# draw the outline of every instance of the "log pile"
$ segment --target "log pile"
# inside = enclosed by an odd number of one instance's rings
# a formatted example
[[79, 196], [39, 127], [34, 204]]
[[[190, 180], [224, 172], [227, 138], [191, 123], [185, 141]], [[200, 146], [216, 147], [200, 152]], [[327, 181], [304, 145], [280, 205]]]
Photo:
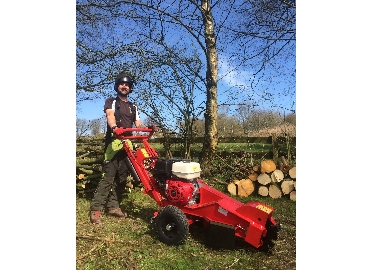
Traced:
[[[104, 157], [104, 142], [103, 138], [84, 137], [86, 138], [80, 138], [76, 143], [76, 185], [77, 193], [93, 193], [102, 177], [102, 169]], [[126, 189], [130, 192], [133, 187], [133, 178], [129, 175], [127, 179]]]
[[76, 143], [76, 184], [77, 192], [80, 193], [93, 192], [97, 184], [100, 180], [102, 176], [102, 167], [104, 156], [104, 144], [102, 139], [96, 139], [87, 137], [83, 139], [79, 139]]
[[[272, 198], [280, 198], [287, 195], [292, 200], [296, 201], [296, 167], [290, 167], [286, 162], [284, 157], [281, 157], [277, 165], [271, 160], [263, 160], [260, 165], [253, 166], [247, 178], [233, 181], [227, 185], [227, 189], [230, 194], [237, 196], [249, 196], [252, 194], [257, 194], [264, 197], [269, 196]], [[102, 167], [104, 155], [104, 144], [102, 139], [85, 138], [83, 141], [77, 141], [76, 162], [76, 187], [78, 193], [93, 193], [102, 176]], [[128, 181], [128, 188], [130, 188], [130, 181]]]
[[285, 158], [281, 157], [277, 166], [273, 160], [265, 160], [261, 162], [260, 166], [254, 166], [247, 179], [235, 180], [230, 183], [227, 188], [230, 194], [237, 196], [248, 196], [254, 193], [264, 197], [269, 196], [275, 199], [285, 196], [294, 201], [296, 200], [296, 167], [290, 167], [286, 162]]

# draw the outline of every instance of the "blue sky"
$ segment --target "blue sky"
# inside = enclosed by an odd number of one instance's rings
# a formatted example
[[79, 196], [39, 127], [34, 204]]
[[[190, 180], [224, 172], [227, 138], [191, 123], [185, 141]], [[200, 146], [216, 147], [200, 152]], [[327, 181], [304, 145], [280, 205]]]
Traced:
[[[106, 99], [102, 98], [101, 99], [97, 99], [93, 101], [85, 101], [78, 106], [80, 107], [76, 109], [76, 118], [79, 118], [89, 120], [97, 119], [101, 117], [105, 117], [103, 110], [105, 100]], [[112, 91], [112, 95], [116, 94], [115, 93], [113, 89]]]
[[[248, 96], [254, 100], [263, 109], [268, 109], [277, 104], [295, 110], [295, 91], [288, 96], [290, 97], [284, 97], [276, 93], [279, 92], [283, 92], [284, 85], [280, 82], [266, 82], [261, 81], [259, 85], [264, 85], [268, 88], [272, 83], [276, 89], [267, 91], [272, 92], [275, 99], [272, 104], [265, 101], [260, 97], [262, 93], [258, 93], [259, 89], [253, 93], [248, 88], [248, 78], [250, 78], [254, 72], [246, 70], [244, 71], [239, 68], [234, 70], [230, 63], [229, 59], [227, 55], [223, 55], [219, 52], [218, 56], [219, 58], [219, 78], [223, 77], [218, 86], [219, 104], [228, 99], [227, 103], [235, 102], [240, 103], [242, 101], [234, 99], [241, 96], [237, 93], [232, 91], [226, 92], [232, 85], [236, 91], [238, 90], [235, 84], [241, 86], [239, 90], [243, 87], [245, 92], [249, 92], [244, 96]], [[76, 112], [76, 117], [90, 120], [99, 118], [104, 116], [102, 109], [104, 105], [104, 98], [96, 99], [97, 100], [79, 103]], [[181, 37], [177, 36], [178, 32], [174, 31], [170, 36], [172, 41], [177, 42]], [[111, 92], [112, 96], [116, 96], [113, 88], [113, 81]], [[135, 102], [135, 97], [133, 94], [130, 99]], [[192, 47], [192, 40], [189, 40], [189, 47]], [[204, 58], [203, 52], [199, 51], [200, 55]], [[231, 46], [230, 49], [236, 48], [235, 46]], [[128, 43], [129, 39], [126, 38]], [[226, 73], [225, 77], [222, 76]]]
[[[218, 95], [219, 105], [223, 102], [230, 102], [230, 97], [231, 95], [231, 99], [235, 98], [233, 90], [228, 93], [227, 90], [231, 87], [237, 85], [245, 87], [245, 91], [251, 93], [250, 89], [246, 84], [245, 78], [250, 78], [252, 73], [248, 71], [231, 71], [233, 68], [226, 57], [219, 55], [219, 78], [223, 78], [219, 81], [218, 88], [219, 97]], [[90, 120], [97, 119], [105, 116], [103, 109], [105, 98], [102, 98], [89, 101], [80, 102], [76, 111], [76, 118], [80, 118]], [[274, 95], [274, 104], [272, 104], [261, 99], [258, 103], [259, 108], [266, 109], [270, 109], [276, 104], [280, 106], [288, 108], [284, 113], [290, 113], [289, 108], [295, 110], [296, 108], [296, 101], [295, 90], [288, 96], [284, 96], [277, 94], [282, 92], [285, 85], [281, 82], [279, 82], [279, 86], [273, 91]], [[113, 89], [113, 81], [110, 90], [112, 97], [116, 95]], [[130, 99], [135, 102], [136, 96], [133, 94]], [[283, 109], [278, 108], [273, 109], [283, 113]], [[142, 119], [144, 119], [146, 115], [141, 114]], [[230, 111], [237, 107], [230, 107]], [[269, 86], [268, 81], [265, 85]], [[260, 94], [257, 89], [256, 93]], [[226, 101], [228, 97], [229, 101]], [[200, 102], [204, 100], [199, 100]]]
[[[101, 99], [96, 99], [92, 101], [85, 101], [79, 104], [79, 106], [76, 110], [76, 118], [80, 118], [90, 120], [97, 119], [101, 117], [105, 117], [103, 110], [105, 99], [103, 98], [99, 98]], [[290, 97], [291, 98], [280, 99], [279, 105], [280, 104], [284, 105], [289, 108], [290, 108], [292, 103], [292, 98]], [[223, 102], [223, 97], [219, 95], [219, 100]], [[115, 92], [112, 88], [112, 96], [115, 96]], [[269, 109], [269, 104], [265, 107]], [[145, 117], [142, 113], [142, 118]], [[261, 107], [264, 105], [260, 103]], [[294, 104], [294, 108], [295, 110], [295, 106]], [[134, 102], [134, 99], [130, 99], [133, 100]]]

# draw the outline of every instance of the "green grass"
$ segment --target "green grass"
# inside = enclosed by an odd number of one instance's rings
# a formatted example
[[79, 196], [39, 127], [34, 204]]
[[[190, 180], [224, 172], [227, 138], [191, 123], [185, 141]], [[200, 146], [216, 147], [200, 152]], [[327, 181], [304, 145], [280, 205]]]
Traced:
[[[190, 227], [190, 235], [185, 244], [180, 246], [169, 246], [159, 241], [150, 220], [154, 212], [159, 210], [156, 202], [137, 188], [130, 193], [126, 192], [121, 207], [129, 213], [129, 217], [125, 219], [119, 219], [103, 215], [103, 223], [99, 225], [92, 225], [89, 220], [89, 214], [90, 198], [76, 198], [76, 269], [143, 269], [147, 270], [160, 269], [186, 270], [207, 269], [267, 269], [286, 270], [296, 269], [296, 203], [286, 198], [275, 199], [257, 196], [243, 197], [234, 197], [242, 202], [259, 201], [268, 204], [275, 209], [274, 216], [282, 225], [282, 229], [271, 253], [267, 254], [254, 248], [243, 241], [238, 241], [235, 250], [213, 249], [205, 245], [203, 232], [200, 227]], [[218, 187], [221, 191], [225, 192], [222, 187]]]
[[272, 145], [271, 144], [251, 143], [219, 143], [217, 146], [217, 151], [224, 151], [237, 152], [242, 151], [253, 152], [268, 152], [272, 149]]
[[[272, 145], [270, 144], [254, 143], [219, 143], [217, 146], [217, 151], [240, 152], [238, 151], [259, 152], [268, 152], [272, 149]], [[163, 144], [157, 143], [151, 143], [151, 146], [158, 151], [162, 151], [165, 149], [164, 148]], [[201, 151], [201, 146], [193, 144], [191, 149], [197, 152]], [[176, 150], [180, 149], [181, 145], [179, 144], [173, 144], [170, 149]]]

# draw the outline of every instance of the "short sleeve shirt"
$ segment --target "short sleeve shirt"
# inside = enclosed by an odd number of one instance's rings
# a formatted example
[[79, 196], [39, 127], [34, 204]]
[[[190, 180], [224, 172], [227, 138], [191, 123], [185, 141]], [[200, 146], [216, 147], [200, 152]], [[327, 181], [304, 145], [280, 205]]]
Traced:
[[[104, 111], [105, 113], [107, 109], [113, 109], [115, 112], [117, 127], [131, 128], [136, 120], [140, 120], [138, 112], [137, 107], [134, 103], [129, 102], [125, 102], [121, 100], [118, 98], [116, 99], [112, 97], [109, 98], [105, 100]], [[117, 101], [120, 104], [116, 104]]]

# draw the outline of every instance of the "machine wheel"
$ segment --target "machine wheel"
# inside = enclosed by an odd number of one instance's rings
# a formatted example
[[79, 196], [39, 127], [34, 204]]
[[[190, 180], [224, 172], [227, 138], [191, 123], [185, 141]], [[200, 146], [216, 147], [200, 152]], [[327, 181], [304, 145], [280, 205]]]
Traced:
[[189, 232], [189, 226], [187, 218], [180, 208], [170, 205], [161, 209], [158, 214], [156, 218], [156, 228], [160, 241], [166, 244], [171, 245], [179, 245], [184, 244], [188, 236]]
[[263, 251], [267, 252], [267, 253], [271, 251], [275, 244], [273, 241], [278, 239], [278, 233], [281, 229], [281, 226], [279, 222], [278, 222], [275, 227], [269, 219], [266, 224], [267, 233], [265, 238], [263, 239], [264, 243], [262, 247], [260, 247]]

